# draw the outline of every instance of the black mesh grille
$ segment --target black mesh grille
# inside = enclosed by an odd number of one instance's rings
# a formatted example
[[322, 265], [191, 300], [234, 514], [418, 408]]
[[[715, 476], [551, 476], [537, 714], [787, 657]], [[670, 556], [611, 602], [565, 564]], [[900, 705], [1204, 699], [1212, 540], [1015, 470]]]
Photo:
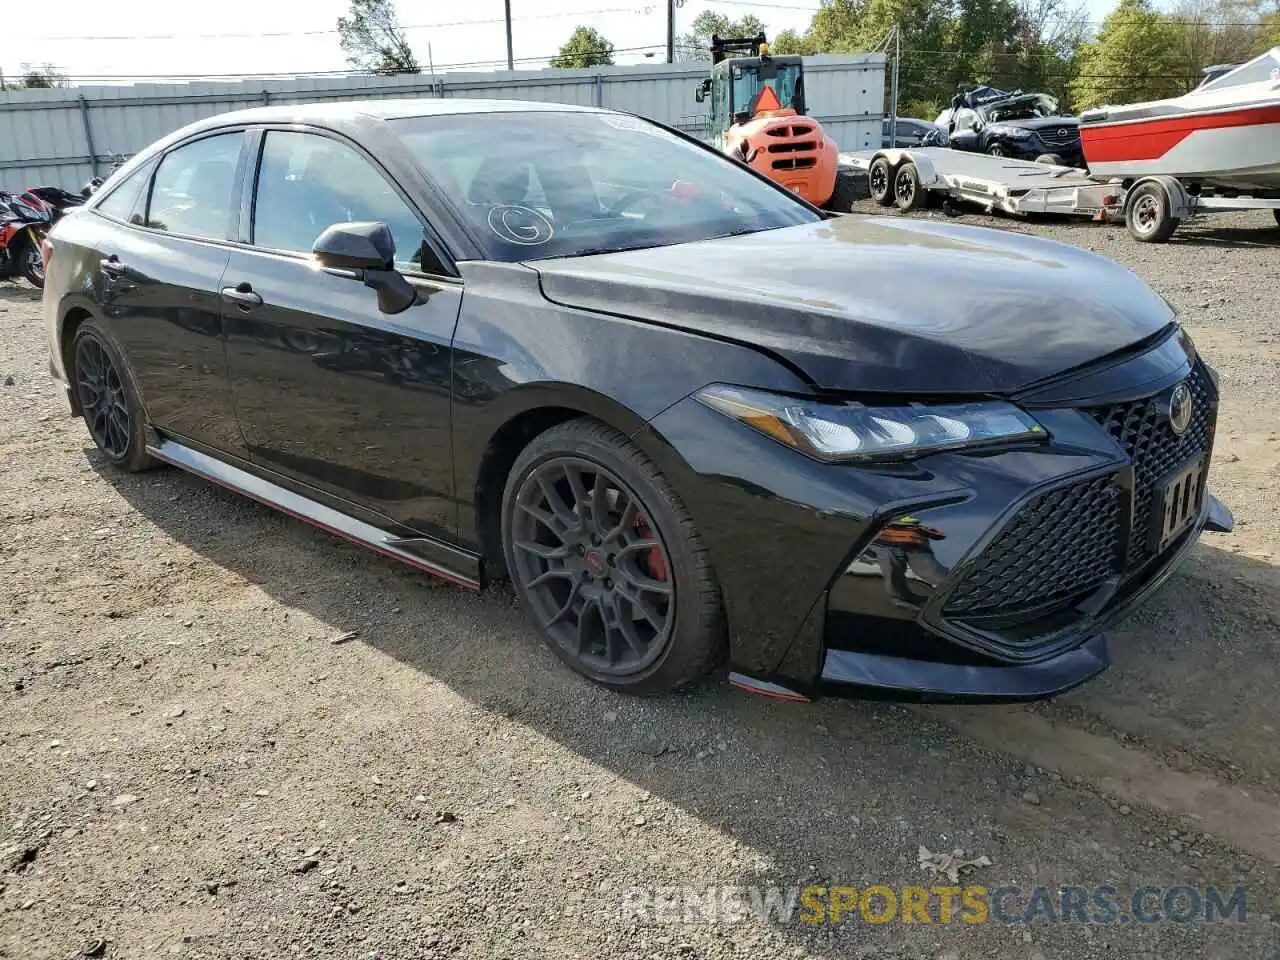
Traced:
[[967, 576], [955, 589], [945, 607], [943, 614], [967, 618], [1028, 612], [1083, 598], [1120, 570], [1121, 492], [1112, 475], [1044, 493], [1032, 499], [979, 555]]
[[1169, 426], [1163, 405], [1166, 394], [1160, 394], [1130, 402], [1089, 409], [1089, 413], [1121, 444], [1134, 462], [1134, 494], [1133, 535], [1128, 546], [1125, 570], [1131, 573], [1151, 558], [1151, 547], [1148, 535], [1151, 523], [1154, 493], [1158, 483], [1198, 454], [1209, 451], [1214, 428], [1213, 389], [1206, 370], [1197, 362], [1187, 382], [1193, 397], [1192, 420], [1181, 436], [1176, 435]]

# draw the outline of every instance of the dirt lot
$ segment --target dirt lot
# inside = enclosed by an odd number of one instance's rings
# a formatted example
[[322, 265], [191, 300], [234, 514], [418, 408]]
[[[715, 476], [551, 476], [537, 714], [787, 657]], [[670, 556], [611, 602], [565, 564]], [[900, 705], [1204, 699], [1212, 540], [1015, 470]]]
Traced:
[[[1140, 247], [1120, 229], [1078, 224], [1025, 225], [965, 217], [1093, 248], [1130, 266], [1179, 307], [1186, 325], [1223, 378], [1224, 399], [1211, 485], [1236, 513], [1237, 533], [1207, 536], [1183, 571], [1115, 632], [1113, 669], [1080, 691], [1031, 708], [917, 707], [829, 700], [808, 707], [765, 702], [731, 690], [719, 676], [681, 695], [646, 702], [609, 695], [569, 675], [527, 629], [508, 593], [473, 596], [422, 577], [173, 470], [124, 477], [104, 467], [48, 379], [38, 300], [28, 287], [0, 285], [0, 957], [30, 960], [78, 956], [228, 958], [618, 957], [1185, 958], [1272, 958], [1280, 948], [1280, 741], [1275, 703], [1280, 668], [1280, 234], [1262, 214], [1185, 228], [1169, 246]], [[679, 922], [622, 908], [640, 902], [632, 887], [945, 885], [918, 865], [918, 847], [989, 857], [965, 882], [1024, 890], [1008, 912], [1018, 914], [1036, 884], [1120, 887], [1190, 885], [1247, 888], [1245, 923], [868, 923], [855, 911], [840, 926], [728, 916]]]

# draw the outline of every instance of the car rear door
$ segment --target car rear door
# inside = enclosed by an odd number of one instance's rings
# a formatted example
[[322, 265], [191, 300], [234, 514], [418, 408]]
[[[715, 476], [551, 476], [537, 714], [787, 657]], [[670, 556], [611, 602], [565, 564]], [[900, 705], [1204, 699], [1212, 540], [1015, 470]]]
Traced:
[[[216, 131], [174, 146], [137, 176], [147, 177], [146, 182], [125, 181], [100, 203], [99, 214], [117, 221], [95, 232], [96, 292], [108, 325], [125, 350], [151, 422], [165, 433], [234, 454], [246, 453], [231, 401], [221, 320], [220, 284], [237, 226], [240, 179], [244, 171], [244, 129]], [[120, 192], [121, 204], [111, 203]]]
[[[353, 143], [329, 131], [294, 129], [261, 130], [256, 166], [246, 187], [252, 192], [240, 245], [231, 255], [223, 283], [222, 317], [227, 331], [232, 390], [253, 461], [268, 470], [376, 512], [422, 532], [452, 539], [456, 534], [450, 431], [450, 346], [461, 303], [461, 282], [447, 275], [427, 240], [424, 223], [377, 162]], [[320, 271], [309, 252], [320, 233], [335, 222], [372, 220], [388, 223], [397, 243], [396, 266], [419, 291], [421, 302], [392, 317], [379, 312], [376, 293], [357, 280]]]

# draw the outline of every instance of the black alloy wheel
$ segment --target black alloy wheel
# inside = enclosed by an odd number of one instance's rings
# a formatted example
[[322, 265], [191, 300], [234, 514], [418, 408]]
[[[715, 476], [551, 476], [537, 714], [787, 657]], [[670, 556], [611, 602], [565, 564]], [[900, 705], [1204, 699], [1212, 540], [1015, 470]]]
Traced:
[[893, 168], [886, 157], [878, 157], [872, 163], [868, 172], [868, 188], [872, 200], [880, 206], [892, 206], [895, 201], [893, 187]]
[[676, 599], [668, 552], [637, 496], [621, 480], [602, 466], [577, 457], [556, 457], [543, 462], [526, 477], [516, 497], [520, 513], [512, 523], [516, 576], [532, 602], [535, 617], [561, 648], [595, 672], [608, 676], [625, 676], [644, 669], [656, 660], [671, 639]]
[[918, 170], [915, 163], [908, 161], [899, 167], [894, 180], [894, 192], [896, 204], [901, 211], [908, 212], [916, 210], [924, 206], [927, 198], [927, 194], [920, 181]]
[[76, 345], [76, 372], [78, 393], [86, 423], [96, 444], [112, 460], [122, 459], [126, 454], [132, 432], [132, 420], [126, 403], [123, 383], [120, 374], [100, 343], [94, 338], [82, 338]]
[[516, 461], [504, 494], [503, 536], [506, 565], [519, 595], [544, 640], [572, 669], [599, 683], [629, 693], [661, 692], [682, 685], [706, 671], [719, 654], [723, 632], [719, 594], [705, 550], [689, 516], [663, 476], [626, 437], [597, 422], [583, 419], [560, 425], [535, 438]]
[[109, 336], [92, 321], [85, 321], [77, 331], [73, 344], [69, 373], [84, 419], [94, 443], [115, 466], [130, 472], [148, 469], [157, 463], [145, 450], [145, 416], [122, 355]]

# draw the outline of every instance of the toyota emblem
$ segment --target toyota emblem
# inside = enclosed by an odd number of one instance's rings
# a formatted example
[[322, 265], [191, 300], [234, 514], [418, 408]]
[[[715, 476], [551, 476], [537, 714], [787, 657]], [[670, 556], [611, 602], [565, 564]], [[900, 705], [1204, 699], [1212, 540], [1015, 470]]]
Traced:
[[1184, 433], [1190, 424], [1192, 413], [1193, 404], [1191, 392], [1185, 383], [1180, 383], [1173, 390], [1170, 396], [1168, 417], [1170, 427], [1176, 436]]

